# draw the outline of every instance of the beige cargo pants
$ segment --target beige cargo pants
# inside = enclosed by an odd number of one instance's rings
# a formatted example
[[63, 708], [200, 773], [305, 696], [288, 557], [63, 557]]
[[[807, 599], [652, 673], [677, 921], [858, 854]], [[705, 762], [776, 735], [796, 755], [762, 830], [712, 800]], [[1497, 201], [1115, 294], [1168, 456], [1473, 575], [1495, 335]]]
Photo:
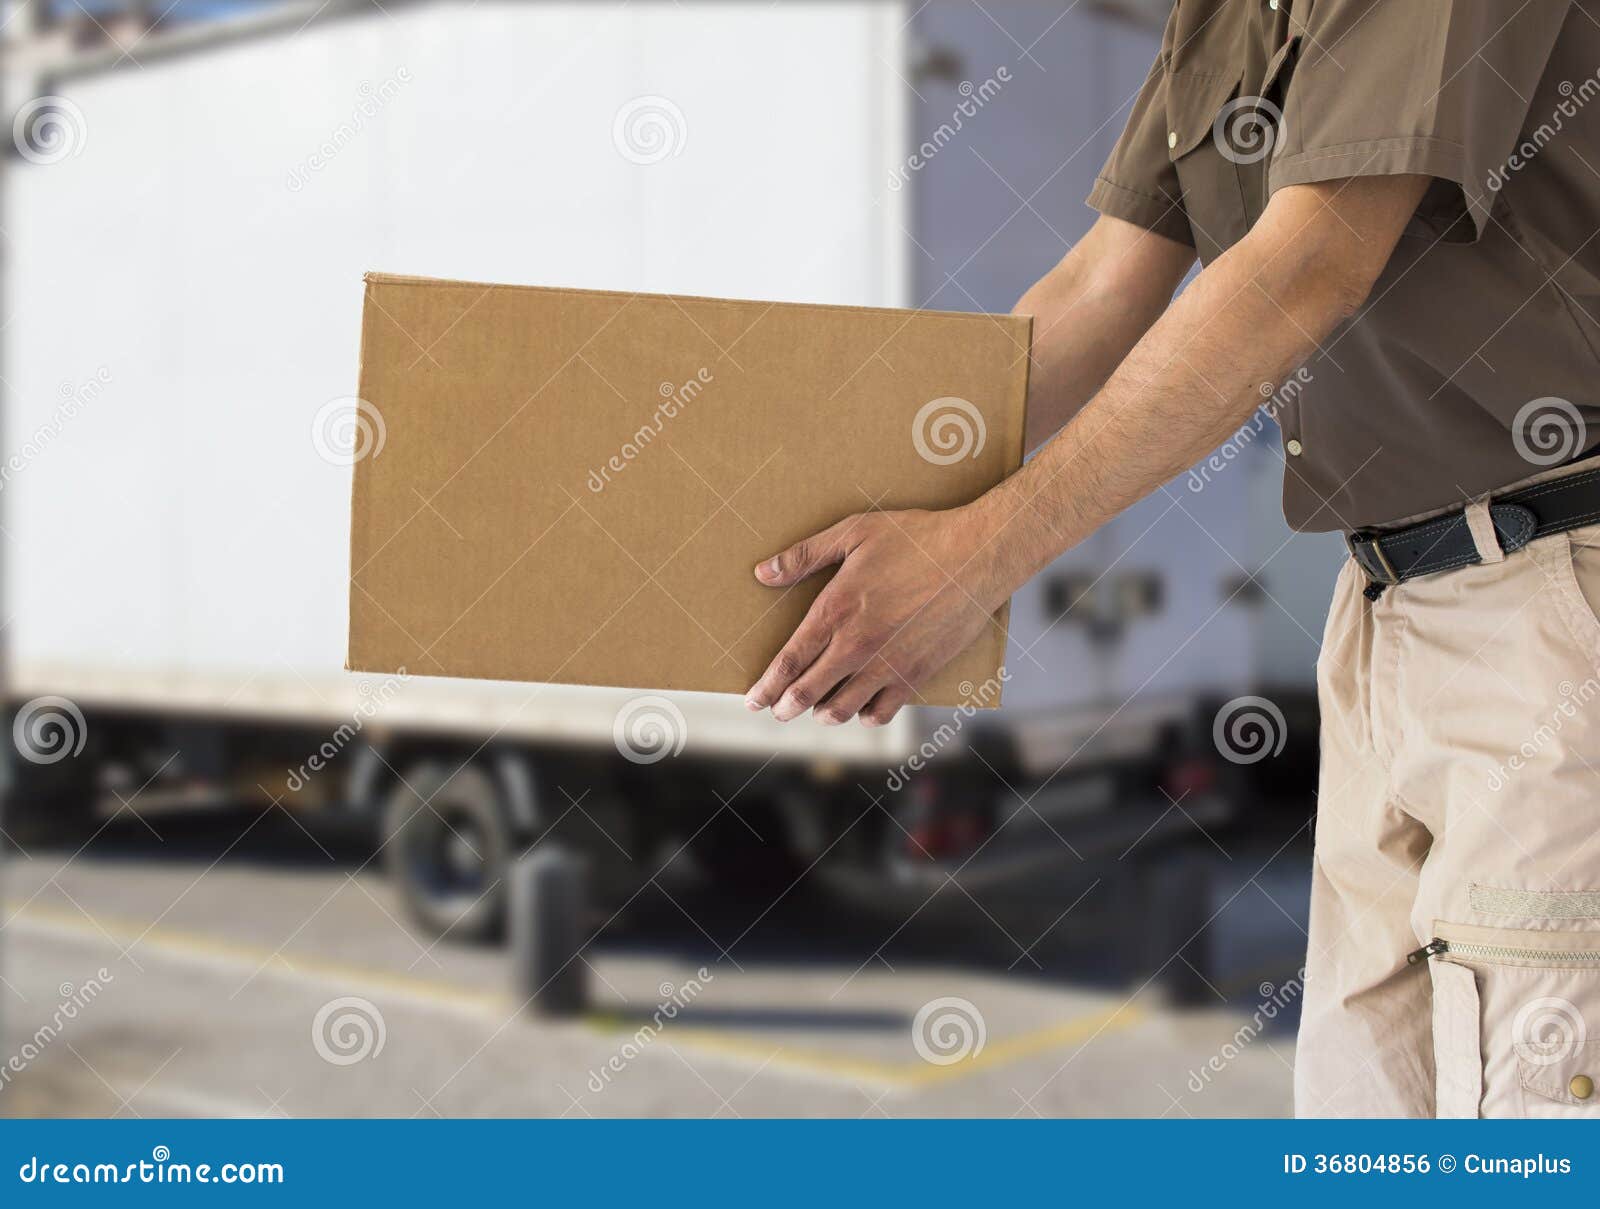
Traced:
[[[1501, 554], [1481, 503], [1469, 510], [1482, 562], [1391, 587], [1374, 603], [1364, 598], [1365, 578], [1352, 562], [1340, 573], [1318, 665], [1322, 749], [1305, 997], [1296, 1061], [1296, 1109], [1299, 1116], [1600, 1116], [1600, 601], [1600, 525], [1543, 538], [1515, 554]], [[1527, 481], [1600, 471], [1600, 458]]]

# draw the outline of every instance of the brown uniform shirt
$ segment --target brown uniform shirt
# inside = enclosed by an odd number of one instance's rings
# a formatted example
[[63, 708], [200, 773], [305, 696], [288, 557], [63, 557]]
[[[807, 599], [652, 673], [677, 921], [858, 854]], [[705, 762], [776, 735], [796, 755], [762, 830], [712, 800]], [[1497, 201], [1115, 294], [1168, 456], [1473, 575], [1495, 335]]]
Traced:
[[1195, 247], [1207, 264], [1246, 234], [1281, 186], [1368, 175], [1419, 174], [1435, 178], [1365, 307], [1331, 334], [1301, 370], [1298, 383], [1269, 402], [1284, 432], [1286, 516], [1296, 529], [1345, 529], [1392, 520], [1468, 499], [1578, 456], [1600, 442], [1600, 0], [1177, 0], [1157, 63], [1135, 99], [1126, 128], [1088, 200], [1091, 207]]

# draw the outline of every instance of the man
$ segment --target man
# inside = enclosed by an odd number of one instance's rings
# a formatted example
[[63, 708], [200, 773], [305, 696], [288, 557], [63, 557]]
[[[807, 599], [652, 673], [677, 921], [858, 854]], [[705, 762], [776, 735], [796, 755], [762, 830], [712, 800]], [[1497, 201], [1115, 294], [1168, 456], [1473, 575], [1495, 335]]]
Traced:
[[[1297, 1111], [1317, 1115], [1558, 1115], [1600, 1111], [1600, 705], [1600, 528], [1600, 458], [1583, 461], [1600, 408], [1600, 102], [1600, 0], [1177, 0], [1157, 63], [1088, 202], [1102, 214], [1088, 235], [1018, 303], [1036, 321], [1029, 444], [1052, 438], [1019, 473], [970, 505], [948, 511], [874, 513], [847, 518], [757, 567], [759, 580], [780, 589], [837, 563], [836, 575], [747, 698], [785, 721], [812, 707], [823, 722], [885, 724], [1029, 576], [1219, 445], [1298, 366], [1305, 386], [1276, 416], [1285, 440], [1285, 511], [1293, 527], [1351, 534], [1317, 669], [1324, 727], [1307, 982], [1296, 1075]], [[1197, 252], [1204, 268], [1174, 301]]]

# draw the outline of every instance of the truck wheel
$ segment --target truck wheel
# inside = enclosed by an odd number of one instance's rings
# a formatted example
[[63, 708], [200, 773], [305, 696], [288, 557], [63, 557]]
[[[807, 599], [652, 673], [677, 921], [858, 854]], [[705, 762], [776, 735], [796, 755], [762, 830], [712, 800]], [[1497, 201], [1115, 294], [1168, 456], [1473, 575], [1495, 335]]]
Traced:
[[546, 845], [517, 860], [512, 867], [510, 903], [514, 992], [530, 1014], [565, 1017], [583, 1012], [587, 997], [587, 965], [579, 956], [586, 939], [584, 932], [587, 909], [587, 868], [582, 858], [558, 845]]
[[510, 823], [497, 784], [487, 771], [473, 764], [458, 770], [445, 762], [431, 761], [409, 768], [388, 799], [383, 815], [384, 865], [413, 921], [430, 935], [487, 941], [502, 933], [507, 899], [506, 879], [512, 842]]

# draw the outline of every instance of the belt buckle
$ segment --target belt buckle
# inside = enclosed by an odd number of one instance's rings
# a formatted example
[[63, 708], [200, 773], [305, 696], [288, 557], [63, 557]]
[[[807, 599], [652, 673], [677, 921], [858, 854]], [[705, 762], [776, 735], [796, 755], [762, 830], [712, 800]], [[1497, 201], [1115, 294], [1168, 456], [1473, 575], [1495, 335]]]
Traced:
[[[1398, 585], [1401, 579], [1381, 546], [1380, 535], [1370, 530], [1358, 530], [1346, 534], [1345, 538], [1348, 549], [1352, 557], [1374, 581], [1387, 585]], [[1363, 548], [1370, 551], [1377, 567], [1373, 567], [1362, 556]]]

